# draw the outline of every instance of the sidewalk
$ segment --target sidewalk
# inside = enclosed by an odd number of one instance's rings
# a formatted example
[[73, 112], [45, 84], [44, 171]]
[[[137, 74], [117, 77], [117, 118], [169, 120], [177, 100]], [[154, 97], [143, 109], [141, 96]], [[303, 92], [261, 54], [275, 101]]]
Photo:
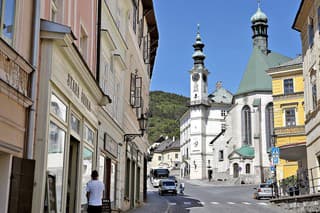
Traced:
[[225, 187], [244, 186], [257, 185], [255, 184], [237, 184], [229, 183], [225, 181], [211, 181], [209, 182], [206, 178], [205, 180], [197, 179], [189, 180], [191, 179], [179, 179], [178, 178], [179, 182], [184, 182], [192, 185], [207, 186]]

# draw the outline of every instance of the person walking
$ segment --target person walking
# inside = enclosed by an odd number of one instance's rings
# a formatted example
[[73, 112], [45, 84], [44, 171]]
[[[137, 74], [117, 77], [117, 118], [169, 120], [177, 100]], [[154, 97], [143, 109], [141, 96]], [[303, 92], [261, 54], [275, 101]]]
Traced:
[[185, 187], [183, 182], [181, 182], [179, 186], [180, 190], [180, 194], [184, 194], [184, 189]]
[[92, 178], [87, 184], [86, 189], [87, 193], [86, 194], [88, 201], [88, 205], [87, 212], [90, 213], [101, 213], [102, 211], [102, 202], [103, 194], [105, 187], [103, 182], [99, 180], [98, 179], [98, 173], [95, 169], [93, 172], [92, 170], [91, 178]]

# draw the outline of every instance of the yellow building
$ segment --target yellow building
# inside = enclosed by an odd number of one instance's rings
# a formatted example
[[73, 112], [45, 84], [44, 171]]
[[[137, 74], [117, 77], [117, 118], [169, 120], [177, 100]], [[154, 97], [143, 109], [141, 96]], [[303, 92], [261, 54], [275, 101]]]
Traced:
[[277, 166], [277, 181], [293, 175], [297, 175], [298, 169], [301, 171], [307, 167], [306, 148], [306, 140], [304, 122], [304, 86], [302, 70], [302, 57], [300, 56], [293, 60], [281, 65], [271, 68], [267, 72], [272, 78], [272, 87], [274, 103], [273, 109], [274, 119], [274, 126], [275, 146], [280, 148], [280, 160]]

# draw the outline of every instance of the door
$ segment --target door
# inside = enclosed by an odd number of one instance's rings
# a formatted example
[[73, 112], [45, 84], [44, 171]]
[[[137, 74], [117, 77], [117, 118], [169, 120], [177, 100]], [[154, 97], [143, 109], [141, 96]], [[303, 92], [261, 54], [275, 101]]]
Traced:
[[9, 203], [8, 213], [27, 213], [31, 212], [34, 181], [34, 175], [35, 161], [33, 160], [18, 158], [13, 156], [12, 163], [12, 168], [10, 188]]
[[239, 167], [238, 163], [234, 163], [233, 166], [233, 176], [234, 178], [238, 178], [239, 176]]
[[135, 165], [135, 161], [132, 161], [131, 176], [131, 186], [130, 201], [130, 207], [133, 208], [134, 208], [135, 204], [135, 169], [136, 171]]
[[67, 177], [68, 178], [67, 187], [67, 192], [66, 211], [67, 213], [71, 213], [76, 212], [77, 189], [77, 185], [78, 167], [79, 145], [79, 141], [73, 137], [71, 135], [70, 139], [69, 156], [68, 174]]

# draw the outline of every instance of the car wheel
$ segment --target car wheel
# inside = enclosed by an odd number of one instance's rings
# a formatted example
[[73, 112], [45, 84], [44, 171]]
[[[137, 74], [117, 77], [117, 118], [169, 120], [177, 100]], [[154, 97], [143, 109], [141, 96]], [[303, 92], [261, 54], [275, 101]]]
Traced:
[[259, 200], [260, 200], [260, 197], [257, 196], [256, 199]]

